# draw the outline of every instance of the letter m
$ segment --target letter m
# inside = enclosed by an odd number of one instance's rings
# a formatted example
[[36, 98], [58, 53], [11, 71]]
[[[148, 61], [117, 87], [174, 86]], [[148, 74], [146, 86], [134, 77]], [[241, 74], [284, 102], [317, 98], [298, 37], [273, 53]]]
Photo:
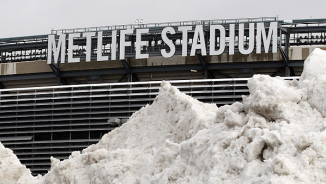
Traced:
[[61, 54], [61, 63], [64, 63], [65, 61], [65, 47], [66, 43], [65, 40], [66, 36], [67, 35], [64, 34], [60, 35], [57, 46], [56, 45], [55, 35], [48, 35], [48, 49], [47, 64], [51, 64], [52, 60], [52, 51], [54, 55], [54, 63], [58, 63], [59, 56], [60, 52], [60, 50], [62, 51]]
[[272, 52], [275, 53], [277, 52], [277, 43], [278, 23], [276, 22], [271, 22], [269, 27], [268, 36], [266, 36], [265, 27], [264, 28], [264, 23], [257, 23], [257, 32], [256, 49], [256, 53], [260, 54], [261, 52], [261, 44], [263, 40], [264, 45], [265, 53], [268, 53], [269, 47], [272, 41], [273, 46], [272, 47]]

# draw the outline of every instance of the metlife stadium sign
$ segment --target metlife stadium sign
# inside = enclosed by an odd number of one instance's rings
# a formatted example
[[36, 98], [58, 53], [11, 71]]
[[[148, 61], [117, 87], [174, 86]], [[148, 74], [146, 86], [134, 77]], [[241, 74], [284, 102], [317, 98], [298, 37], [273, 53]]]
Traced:
[[[188, 50], [189, 41], [188, 32], [193, 32], [193, 40], [198, 40], [192, 42], [191, 45], [190, 56], [194, 56], [198, 50], [200, 51], [203, 56], [210, 55], [221, 55], [227, 48], [229, 55], [234, 55], [235, 49], [245, 55], [252, 53], [255, 50], [258, 55], [262, 52], [262, 47], [265, 53], [268, 53], [271, 47], [272, 53], [277, 53], [278, 27], [278, 22], [270, 22], [267, 30], [265, 26], [266, 23], [262, 22], [260, 23], [246, 23], [237, 24], [239, 29], [235, 30], [236, 24], [229, 24], [228, 30], [222, 25], [209, 25], [209, 36], [204, 36], [204, 29], [203, 25], [190, 26], [168, 27], [164, 27], [160, 35], [162, 40], [168, 48], [161, 49], [160, 52], [163, 57], [168, 58], [174, 56], [176, 51], [176, 44], [167, 36], [182, 33], [181, 46], [182, 44], [182, 56], [188, 56]], [[103, 55], [102, 49], [103, 35], [103, 31], [64, 34], [58, 35], [56, 40], [56, 35], [48, 35], [48, 55], [47, 64], [58, 63], [60, 55], [60, 62], [65, 63], [66, 50], [67, 52], [67, 63], [75, 63], [80, 62], [80, 58], [73, 56], [73, 51], [78, 49], [78, 45], [74, 45], [74, 39], [82, 37], [86, 39], [86, 44], [85, 48], [86, 52], [86, 62], [91, 62], [91, 53], [92, 37], [97, 37], [97, 61], [116, 60], [125, 60], [125, 47], [135, 46], [135, 59], [144, 59], [149, 58], [149, 53], [141, 53], [141, 48], [147, 44], [146, 41], [142, 40], [142, 36], [150, 32], [150, 28], [140, 28], [136, 29], [113, 30], [110, 36], [112, 41], [111, 46], [112, 51], [110, 57]], [[125, 39], [129, 35], [135, 35], [136, 38], [134, 43]], [[249, 40], [247, 44], [245, 42], [245, 26], [249, 27], [249, 32], [246, 36]], [[68, 45], [66, 45], [66, 38], [68, 38]], [[217, 37], [217, 32], [219, 32], [219, 36]]]

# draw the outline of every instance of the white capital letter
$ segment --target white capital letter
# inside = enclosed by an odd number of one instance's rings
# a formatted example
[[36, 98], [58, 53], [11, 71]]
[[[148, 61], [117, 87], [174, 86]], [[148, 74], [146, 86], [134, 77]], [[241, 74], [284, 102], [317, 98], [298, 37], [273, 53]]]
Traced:
[[141, 34], [148, 33], [149, 31], [149, 29], [137, 29], [136, 32], [136, 41], [135, 45], [136, 49], [136, 54], [135, 58], [137, 59], [141, 59], [148, 58], [149, 56], [149, 54], [142, 54], [141, 51], [141, 46], [145, 46], [146, 45], [146, 41], [142, 41], [141, 38]]
[[112, 32], [112, 36], [111, 51], [111, 60], [116, 60], [116, 56], [117, 44], [117, 30], [113, 30]]
[[229, 27], [230, 25], [229, 30], [229, 55], [234, 55], [235, 38], [235, 24], [230, 24]]
[[239, 49], [240, 53], [245, 54], [249, 54], [253, 51], [254, 47], [254, 34], [255, 30], [254, 27], [254, 23], [250, 23], [249, 26], [249, 41], [248, 48], [249, 49], [245, 50], [244, 45], [244, 24], [239, 24]]
[[[203, 25], [196, 25], [194, 33], [193, 41], [191, 51], [190, 56], [194, 56], [197, 49], [199, 49], [201, 50], [201, 54], [204, 56], [208, 55], [207, 54], [205, 41], [204, 36], [203, 29]], [[198, 38], [200, 43], [198, 45]]]
[[91, 60], [91, 45], [92, 37], [95, 36], [95, 32], [85, 32], [87, 33], [83, 33], [83, 37], [86, 37], [86, 62], [90, 62]]
[[[272, 52], [275, 53], [277, 52], [277, 39], [278, 33], [277, 29], [278, 27], [278, 23], [276, 22], [271, 22], [270, 25], [268, 33], [268, 35], [266, 38], [266, 33], [264, 25], [264, 23], [257, 23], [257, 28], [256, 53], [260, 54], [261, 52], [261, 44], [262, 40], [264, 44], [265, 53], [268, 53], [269, 47], [271, 42], [271, 38], [273, 40], [272, 44], [273, 44], [272, 48]], [[273, 33], [273, 37], [272, 35]], [[262, 39], [263, 37], [263, 41]]]
[[[225, 49], [225, 28], [221, 25], [211, 25], [210, 28], [210, 55], [219, 55], [223, 53]], [[215, 31], [217, 28], [220, 32], [219, 46], [219, 50], [215, 50], [216, 44], [216, 40]]]
[[178, 31], [182, 31], [182, 56], [187, 56], [187, 50], [188, 40], [188, 36], [187, 32], [190, 30], [192, 30], [192, 26], [180, 26], [182, 27], [178, 27]]
[[97, 47], [97, 61], [104, 61], [108, 60], [108, 56], [103, 56], [102, 52], [103, 48], [102, 50], [103, 38], [103, 32], [101, 31], [98, 32]]
[[169, 34], [174, 34], [176, 33], [174, 29], [175, 28], [169, 27], [165, 27], [162, 31], [162, 39], [165, 43], [170, 49], [170, 50], [169, 54], [166, 50], [167, 49], [161, 49], [161, 53], [163, 57], [167, 58], [171, 57], [175, 54], [175, 50], [176, 50], [175, 46], [172, 41], [173, 40], [170, 40], [167, 36], [167, 32], [171, 33]]
[[78, 45], [73, 45], [74, 38], [76, 37], [80, 37], [81, 35], [81, 33], [71, 33], [73, 34], [69, 34], [69, 38], [68, 45], [69, 43], [68, 50], [68, 63], [73, 63], [80, 62], [80, 58], [73, 58], [73, 50], [74, 50], [78, 49]]
[[129, 29], [125, 30], [121, 30], [120, 33], [120, 58], [118, 59], [123, 60], [125, 59], [125, 47], [127, 46], [131, 46], [131, 42], [130, 41], [126, 42], [125, 38], [126, 34], [132, 34], [133, 32], [133, 30], [132, 29]]
[[61, 54], [61, 63], [64, 63], [65, 61], [65, 49], [66, 41], [65, 43], [66, 34], [64, 34], [60, 35], [57, 48], [56, 46], [55, 35], [48, 35], [48, 49], [47, 64], [51, 64], [52, 60], [52, 50], [54, 54], [54, 63], [58, 63], [59, 56], [60, 50], [62, 51]]

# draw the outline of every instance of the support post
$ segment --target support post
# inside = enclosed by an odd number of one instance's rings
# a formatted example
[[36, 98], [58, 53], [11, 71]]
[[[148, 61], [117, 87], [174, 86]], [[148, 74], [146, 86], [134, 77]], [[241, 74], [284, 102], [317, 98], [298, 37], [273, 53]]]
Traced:
[[[128, 82], [134, 82], [139, 81], [139, 79], [136, 74], [134, 74], [132, 73], [132, 69], [130, 64], [130, 60], [128, 57], [128, 62], [125, 60], [120, 60], [122, 63], [126, 72], [126, 74], [128, 78]], [[122, 78], [118, 81], [121, 81], [125, 76], [124, 74], [123, 78]]]
[[63, 84], [64, 85], [69, 85], [68, 81], [63, 77], [60, 76], [60, 72], [59, 68], [58, 68], [54, 65], [52, 63], [48, 65], [50, 66], [50, 67], [55, 75], [56, 75], [57, 79], [57, 85]]
[[0, 89], [5, 89], [5, 88], [4, 84], [0, 81]]
[[197, 54], [198, 57], [201, 64], [203, 68], [204, 74], [205, 79], [211, 78], [209, 79], [215, 78], [215, 77], [211, 71], [209, 70], [208, 69], [208, 65], [206, 59], [207, 58], [204, 58], [201, 54]]
[[286, 72], [285, 75], [288, 76], [295, 75], [293, 68], [289, 66], [289, 62], [288, 64], [289, 59], [288, 57], [282, 48], [279, 46], [279, 50], [281, 53], [281, 54], [283, 61]]

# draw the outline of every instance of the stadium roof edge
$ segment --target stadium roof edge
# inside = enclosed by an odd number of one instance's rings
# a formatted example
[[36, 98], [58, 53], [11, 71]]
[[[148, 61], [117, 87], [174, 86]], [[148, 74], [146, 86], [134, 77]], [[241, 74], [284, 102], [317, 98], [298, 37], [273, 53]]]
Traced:
[[[257, 20], [263, 21], [261, 20], [272, 21], [276, 21], [280, 23], [288, 23], [284, 20], [277, 20], [277, 17], [259, 17], [255, 18], [249, 18], [229, 19], [222, 19], [202, 20], [191, 20], [187, 21], [171, 22], [151, 23], [141, 24], [130, 24], [120, 25], [102, 26], [96, 27], [78, 28], [58, 29], [54, 29], [50, 31], [55, 32], [66, 30], [88, 29], [95, 28], [93, 29], [100, 28], [108, 27], [123, 26], [140, 26], [134, 28], [142, 28], [141, 26], [145, 25], [149, 25], [153, 24], [154, 25], [173, 24], [178, 23], [191, 22], [210, 21], [221, 21], [227, 23], [232, 23], [233, 20], [235, 24], [236, 22], [241, 23], [245, 20]], [[40, 34], [42, 35], [22, 36], [16, 37], [0, 38], [0, 42], [4, 42], [8, 41], [24, 39], [29, 39], [46, 37], [50, 34]], [[299, 23], [313, 24], [316, 23], [326, 23], [326, 18], [320, 18], [316, 19], [292, 19], [292, 24]]]
[[40, 35], [36, 35], [28, 36], [12, 37], [4, 38], [0, 38], [0, 42], [2, 42], [16, 40], [25, 39], [23, 40], [28, 39], [39, 38], [46, 37], [47, 39], [48, 34], [44, 34]]

